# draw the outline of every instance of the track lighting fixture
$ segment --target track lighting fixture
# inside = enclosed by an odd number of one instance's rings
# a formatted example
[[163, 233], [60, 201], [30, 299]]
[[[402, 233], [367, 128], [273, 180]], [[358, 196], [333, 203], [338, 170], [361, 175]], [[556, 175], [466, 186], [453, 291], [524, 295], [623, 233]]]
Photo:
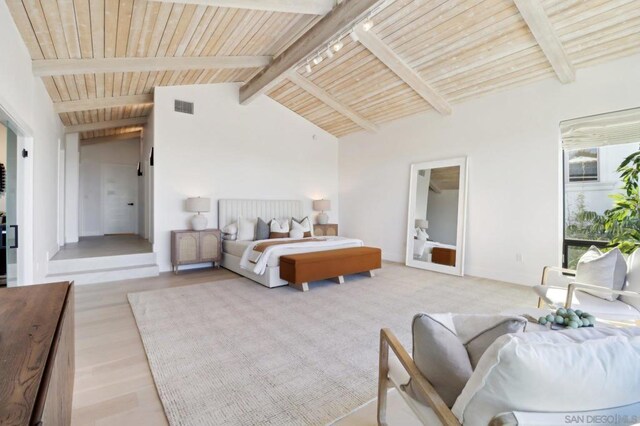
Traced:
[[322, 62], [323, 58], [319, 53], [313, 60], [313, 63], [316, 65], [318, 65]]
[[330, 59], [334, 57], [334, 54], [332, 50], [331, 46], [329, 46], [326, 51], [326, 54], [329, 59]]
[[350, 36], [353, 41], [354, 42], [358, 42], [359, 40], [359, 39], [355, 31], [351, 31], [350, 34]]
[[305, 67], [306, 72], [310, 74], [312, 72], [312, 68], [310, 64], [309, 65], [308, 61]]
[[367, 18], [362, 24], [362, 28], [364, 31], [368, 31], [372, 29], [374, 25], [373, 21], [369, 18]]
[[343, 46], [343, 42], [340, 40], [338, 40], [332, 47], [333, 51], [336, 52], [340, 51], [341, 50]]

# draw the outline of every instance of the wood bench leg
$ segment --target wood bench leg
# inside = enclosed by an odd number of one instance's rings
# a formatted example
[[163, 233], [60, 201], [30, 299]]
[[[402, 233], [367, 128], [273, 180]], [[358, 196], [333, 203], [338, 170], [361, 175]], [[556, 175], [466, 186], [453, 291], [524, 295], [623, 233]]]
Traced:
[[289, 286], [290, 286], [299, 290], [303, 292], [305, 292], [309, 291], [308, 283], [306, 282], [304, 282], [300, 284], [289, 282]]
[[340, 275], [340, 276], [332, 278], [330, 279], [333, 281], [339, 284], [344, 284], [345, 280], [344, 281], [344, 276]]

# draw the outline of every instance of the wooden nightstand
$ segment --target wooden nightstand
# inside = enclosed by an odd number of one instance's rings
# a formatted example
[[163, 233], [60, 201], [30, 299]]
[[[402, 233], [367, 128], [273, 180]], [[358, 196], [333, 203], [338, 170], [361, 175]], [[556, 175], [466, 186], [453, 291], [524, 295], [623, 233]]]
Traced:
[[338, 224], [315, 224], [314, 227], [314, 236], [337, 236], [338, 234]]
[[180, 265], [212, 262], [214, 266], [221, 261], [222, 251], [222, 244], [221, 231], [217, 229], [207, 229], [200, 231], [187, 230], [175, 231], [171, 231], [171, 257], [174, 273], [178, 273]]

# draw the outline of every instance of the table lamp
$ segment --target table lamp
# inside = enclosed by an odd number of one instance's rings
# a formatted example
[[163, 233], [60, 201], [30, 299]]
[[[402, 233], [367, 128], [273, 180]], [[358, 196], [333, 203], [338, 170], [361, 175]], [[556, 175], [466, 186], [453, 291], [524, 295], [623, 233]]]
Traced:
[[317, 217], [318, 224], [323, 224], [321, 225], [327, 224], [329, 220], [329, 216], [324, 211], [330, 211], [331, 205], [330, 200], [320, 199], [322, 200], [313, 200], [313, 211], [322, 211]]
[[186, 211], [198, 213], [191, 218], [191, 223], [192, 229], [198, 231], [206, 229], [207, 225], [207, 218], [203, 215], [201, 213], [210, 211], [210, 198], [194, 197], [196, 198], [188, 198], [186, 201]]

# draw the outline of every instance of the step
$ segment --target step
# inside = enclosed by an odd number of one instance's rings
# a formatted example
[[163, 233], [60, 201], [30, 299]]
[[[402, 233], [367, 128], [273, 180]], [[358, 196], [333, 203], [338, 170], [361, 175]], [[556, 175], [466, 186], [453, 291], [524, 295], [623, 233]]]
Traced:
[[93, 257], [73, 259], [53, 260], [48, 261], [48, 275], [66, 273], [72, 273], [97, 269], [127, 268], [128, 267], [145, 265], [156, 264], [156, 253], [151, 252], [144, 253], [109, 256]]
[[46, 276], [46, 282], [73, 281], [76, 285], [93, 284], [151, 277], [159, 276], [159, 265], [155, 264], [138, 265], [134, 266], [124, 267], [84, 270], [86, 271], [65, 272], [54, 274], [50, 274]]

